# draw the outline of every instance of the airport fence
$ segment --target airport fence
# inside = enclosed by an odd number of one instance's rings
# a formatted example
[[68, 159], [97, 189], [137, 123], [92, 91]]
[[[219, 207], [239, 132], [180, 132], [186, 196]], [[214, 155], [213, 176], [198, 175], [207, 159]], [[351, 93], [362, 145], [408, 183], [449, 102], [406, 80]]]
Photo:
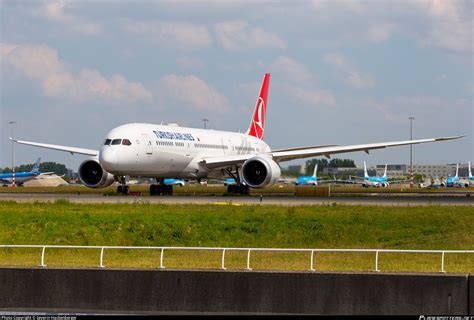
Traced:
[[334, 253], [374, 253], [374, 271], [379, 273], [379, 255], [382, 253], [399, 253], [440, 254], [440, 272], [445, 273], [445, 254], [473, 254], [474, 250], [413, 250], [391, 249], [321, 249], [313, 248], [315, 249], [303, 248], [299, 249], [291, 248], [241, 248], [205, 247], [175, 247], [171, 246], [167, 247], [137, 246], [85, 246], [63, 245], [0, 245], [0, 248], [28, 248], [32, 249], [36, 248], [41, 249], [41, 260], [40, 267], [46, 267], [45, 260], [46, 249], [84, 249], [97, 250], [100, 252], [99, 261], [99, 268], [105, 268], [104, 259], [106, 250], [160, 250], [160, 261], [159, 268], [164, 270], [164, 257], [166, 251], [177, 250], [208, 251], [216, 251], [221, 252], [220, 270], [226, 270], [225, 264], [226, 252], [235, 251], [246, 252], [246, 270], [251, 271], [251, 252], [299, 252], [308, 253], [310, 257], [308, 265], [308, 271], [317, 271], [314, 267], [314, 255], [319, 252]]

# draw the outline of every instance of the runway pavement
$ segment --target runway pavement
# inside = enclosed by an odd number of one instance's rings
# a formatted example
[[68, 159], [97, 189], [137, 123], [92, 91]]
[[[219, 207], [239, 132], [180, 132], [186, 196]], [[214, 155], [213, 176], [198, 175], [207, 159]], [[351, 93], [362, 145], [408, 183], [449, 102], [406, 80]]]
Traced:
[[458, 206], [474, 206], [474, 196], [469, 193], [454, 196], [438, 195], [402, 194], [392, 195], [380, 194], [364, 196], [344, 197], [291, 197], [265, 196], [261, 198], [257, 196], [159, 196], [113, 196], [91, 195], [47, 194], [19, 193], [2, 193], [0, 196], [0, 201], [11, 200], [19, 202], [32, 202], [36, 201], [45, 202], [53, 202], [60, 199], [64, 199], [74, 203], [148, 203], [181, 204], [250, 205], [279, 205], [288, 206], [311, 205], [331, 205], [335, 204], [348, 205], [403, 206], [455, 205]]

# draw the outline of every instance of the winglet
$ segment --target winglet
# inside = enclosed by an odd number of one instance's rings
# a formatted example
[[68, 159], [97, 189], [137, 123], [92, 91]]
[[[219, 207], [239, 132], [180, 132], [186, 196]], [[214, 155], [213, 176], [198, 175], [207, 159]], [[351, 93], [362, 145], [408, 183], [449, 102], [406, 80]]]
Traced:
[[468, 136], [466, 135], [461, 135], [457, 136], [445, 137], [436, 138], [433, 140], [437, 141], [441, 141], [450, 140], [458, 139]]
[[266, 109], [267, 105], [268, 91], [270, 78], [270, 74], [266, 73], [264, 76], [261, 88], [259, 97], [256, 104], [253, 116], [248, 129], [247, 132], [248, 135], [256, 137], [263, 140], [265, 121]]

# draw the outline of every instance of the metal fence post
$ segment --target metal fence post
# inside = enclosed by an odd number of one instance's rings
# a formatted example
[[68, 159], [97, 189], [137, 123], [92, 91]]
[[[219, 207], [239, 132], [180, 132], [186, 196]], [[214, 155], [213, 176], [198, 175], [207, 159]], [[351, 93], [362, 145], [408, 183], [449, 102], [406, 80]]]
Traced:
[[380, 251], [376, 250], [375, 266], [375, 272], [379, 272], [380, 270], [378, 268], [378, 260], [379, 252]]
[[445, 253], [443, 250], [442, 254], [442, 258], [441, 271], [442, 273], [446, 273], [446, 271], [444, 269], [444, 261]]
[[248, 250], [247, 261], [247, 268], [245, 269], [249, 270], [253, 270], [250, 268], [250, 255], [251, 249]]
[[160, 264], [160, 269], [164, 269], [165, 267], [163, 266], [163, 262], [164, 248], [161, 249]]
[[104, 268], [105, 266], [103, 264], [103, 259], [104, 249], [106, 248], [102, 247], [101, 249], [100, 260], [100, 268]]
[[226, 249], [224, 248], [222, 253], [221, 268], [222, 270], [226, 270], [225, 265], [225, 253]]
[[44, 263], [44, 259], [46, 246], [43, 246], [41, 260], [41, 267], [45, 267], [46, 265]]
[[314, 262], [314, 250], [311, 250], [311, 262], [310, 271], [315, 271], [314, 266], [313, 268]]

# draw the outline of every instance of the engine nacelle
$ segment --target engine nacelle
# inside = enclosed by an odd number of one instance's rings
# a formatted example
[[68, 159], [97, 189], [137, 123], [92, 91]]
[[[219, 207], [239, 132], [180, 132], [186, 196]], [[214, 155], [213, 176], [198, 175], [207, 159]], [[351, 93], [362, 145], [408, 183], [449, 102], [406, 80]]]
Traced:
[[256, 156], [245, 161], [241, 169], [240, 174], [242, 181], [247, 185], [254, 188], [260, 188], [271, 185], [277, 183], [281, 175], [281, 170], [279, 166], [276, 162], [269, 158]]
[[85, 186], [92, 188], [103, 188], [111, 185], [114, 181], [114, 176], [104, 170], [98, 161], [93, 159], [89, 159], [82, 162], [78, 170], [78, 174], [81, 181]]
[[389, 184], [388, 182], [381, 182], [381, 187], [386, 188], [390, 185]]

